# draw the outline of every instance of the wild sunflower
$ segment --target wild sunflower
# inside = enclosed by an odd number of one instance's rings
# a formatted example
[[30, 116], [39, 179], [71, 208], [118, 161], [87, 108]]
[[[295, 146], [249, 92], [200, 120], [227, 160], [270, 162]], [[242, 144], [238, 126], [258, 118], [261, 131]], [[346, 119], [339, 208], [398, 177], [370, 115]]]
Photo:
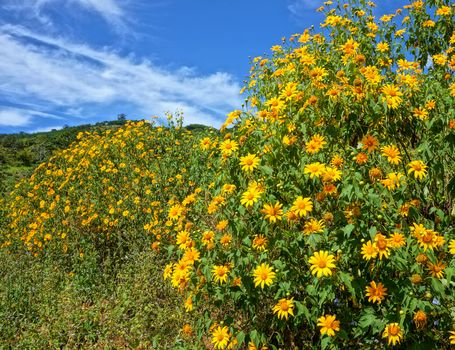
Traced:
[[375, 244], [372, 243], [372, 241], [368, 241], [368, 242], [363, 244], [361, 250], [362, 257], [366, 260], [369, 260], [373, 258], [376, 258], [378, 253], [378, 250]]
[[388, 258], [390, 253], [389, 248], [389, 243], [386, 237], [380, 233], [376, 233], [374, 240], [378, 252], [379, 258], [381, 261], [383, 257]]
[[419, 160], [416, 160], [409, 163], [408, 166], [409, 167], [408, 174], [414, 173], [414, 177], [421, 180], [426, 176], [427, 170], [425, 169], [429, 168], [423, 162]]
[[388, 146], [384, 146], [380, 149], [382, 150], [382, 155], [387, 157], [387, 160], [392, 164], [397, 164], [401, 162], [401, 158], [399, 149], [394, 145], [386, 145]]
[[431, 276], [435, 278], [441, 279], [444, 275], [444, 270], [446, 267], [446, 265], [442, 262], [438, 262], [435, 264], [434, 264], [430, 262], [429, 261], [427, 266]]
[[325, 165], [319, 162], [314, 162], [316, 163], [312, 163], [305, 166], [304, 171], [305, 174], [309, 174], [311, 179], [315, 177], [317, 178], [321, 176], [324, 173], [325, 169]]
[[311, 219], [305, 223], [303, 232], [306, 234], [320, 233], [324, 231], [325, 225], [323, 221], [312, 218], [313, 219]]
[[388, 345], [392, 344], [394, 347], [397, 343], [399, 344], [403, 338], [403, 333], [398, 323], [391, 323], [387, 325], [382, 334], [383, 338], [387, 338], [388, 342]]
[[413, 320], [418, 330], [419, 328], [420, 330], [426, 327], [427, 323], [427, 317], [426, 313], [422, 310], [419, 310], [414, 313]]
[[271, 267], [267, 264], [262, 263], [261, 265], [257, 266], [253, 273], [255, 285], [255, 287], [260, 286], [262, 290], [263, 289], [265, 285], [270, 286], [273, 282], [276, 276], [276, 273], [274, 272], [272, 267]]
[[238, 144], [236, 141], [229, 139], [225, 140], [220, 144], [220, 149], [223, 154], [228, 156], [232, 154], [234, 151], [238, 150]]
[[310, 265], [311, 263], [310, 269], [313, 275], [315, 275], [319, 278], [323, 276], [328, 276], [332, 275], [332, 269], [336, 267], [334, 263], [335, 259], [334, 255], [329, 255], [328, 251], [318, 251], [320, 252], [315, 252], [313, 256], [309, 260]]
[[283, 214], [282, 206], [283, 206], [281, 203], [277, 202], [274, 204], [264, 204], [264, 208], [260, 211], [265, 215], [265, 219], [269, 220], [270, 223], [275, 223], [276, 221], [281, 219]]
[[335, 331], [339, 331], [340, 329], [340, 322], [336, 319], [336, 315], [324, 315], [326, 316], [321, 316], [318, 320], [317, 326], [321, 327], [320, 332], [322, 335], [326, 334], [331, 337], [335, 335]]
[[377, 283], [375, 281], [371, 281], [369, 286], [365, 287], [366, 294], [365, 294], [368, 298], [369, 302], [381, 304], [382, 300], [384, 300], [384, 299], [387, 294], [387, 290], [381, 282]]
[[377, 147], [379, 144], [378, 140], [373, 136], [368, 134], [364, 136], [361, 141], [362, 147], [362, 149], [366, 150], [370, 153], [374, 151]]
[[212, 342], [214, 345], [215, 349], [225, 349], [228, 344], [230, 337], [229, 330], [227, 326], [217, 326], [212, 332]]
[[452, 239], [449, 244], [449, 246], [448, 244], [450, 254], [451, 254], [455, 255], [455, 239]]
[[243, 171], [251, 172], [259, 165], [260, 161], [260, 159], [254, 154], [247, 154], [249, 155], [240, 158], [240, 162]]
[[451, 331], [449, 331], [450, 336], [449, 337], [450, 344], [453, 344], [451, 345], [455, 344], [455, 330]]
[[284, 299], [280, 299], [273, 309], [274, 314], [278, 314], [278, 318], [282, 319], [284, 318], [288, 319], [289, 314], [290, 315], [294, 316], [293, 312], [294, 308], [294, 303], [293, 298], [289, 299], [283, 298]]
[[290, 210], [295, 213], [298, 217], [302, 217], [306, 215], [307, 215], [307, 213], [311, 212], [313, 208], [313, 205], [310, 198], [303, 198], [302, 196], [298, 196], [294, 202], [293, 201], [293, 205]]
[[223, 265], [214, 265], [214, 266], [212, 270], [213, 277], [215, 282], [218, 283], [222, 284], [227, 282], [228, 274], [229, 272], [229, 268], [227, 266]]
[[266, 247], [268, 242], [267, 238], [263, 235], [256, 235], [253, 240], [252, 245], [253, 248], [258, 250], [259, 251], [264, 251]]
[[406, 243], [404, 235], [400, 233], [396, 232], [394, 232], [389, 236], [388, 241], [389, 245], [393, 248], [399, 248], [405, 245]]
[[381, 91], [387, 104], [390, 108], [394, 109], [398, 108], [402, 101], [402, 98], [403, 94], [399, 89], [398, 87], [392, 84], [387, 84], [382, 87]]
[[243, 205], [246, 207], [249, 207], [256, 203], [260, 197], [260, 192], [255, 189], [250, 189], [248, 190], [242, 194], [241, 203]]

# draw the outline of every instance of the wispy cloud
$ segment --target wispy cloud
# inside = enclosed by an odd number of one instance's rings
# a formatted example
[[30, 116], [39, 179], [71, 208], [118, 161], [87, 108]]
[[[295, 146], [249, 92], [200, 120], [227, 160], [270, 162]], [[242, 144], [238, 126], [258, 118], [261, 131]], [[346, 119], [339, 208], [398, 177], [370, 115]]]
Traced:
[[307, 10], [313, 10], [323, 5], [324, 0], [293, 0], [288, 6], [288, 10], [294, 15], [298, 17], [308, 15], [309, 11]]
[[[119, 112], [119, 104], [127, 106], [140, 116], [147, 116], [152, 114], [163, 115], [165, 111], [184, 110], [187, 121], [218, 125], [227, 112], [240, 105], [241, 101], [238, 93], [240, 86], [229, 74], [219, 72], [209, 75], [198, 75], [194, 69], [183, 67], [176, 70], [168, 70], [157, 66], [147, 60], [138, 60], [133, 57], [125, 57], [110, 49], [97, 49], [84, 44], [78, 44], [61, 37], [51, 37], [36, 34], [20, 26], [2, 25], [0, 29], [0, 44], [3, 54], [0, 64], [0, 74], [3, 78], [0, 84], [0, 96], [10, 104], [21, 106], [23, 101], [31, 102], [44, 108], [48, 111], [59, 110], [55, 114], [67, 115], [75, 111], [81, 115], [93, 116], [94, 111], [111, 110], [114, 115]], [[15, 118], [0, 116], [5, 126]], [[22, 123], [30, 122], [34, 116], [30, 114], [22, 119]]]
[[83, 9], [97, 14], [101, 17], [117, 31], [123, 33], [127, 31], [130, 26], [128, 24], [128, 14], [125, 0], [3, 0], [0, 9], [15, 12], [21, 15], [38, 20], [42, 24], [52, 28], [53, 24], [51, 13], [57, 9], [61, 11], [79, 9]]

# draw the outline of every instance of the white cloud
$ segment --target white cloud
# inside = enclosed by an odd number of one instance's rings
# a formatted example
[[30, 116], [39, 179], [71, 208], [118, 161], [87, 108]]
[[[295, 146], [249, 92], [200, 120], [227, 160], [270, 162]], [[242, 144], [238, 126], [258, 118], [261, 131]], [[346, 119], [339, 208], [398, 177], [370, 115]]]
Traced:
[[30, 124], [34, 118], [40, 117], [48, 119], [52, 119], [63, 120], [63, 118], [59, 116], [52, 114], [34, 110], [26, 108], [6, 107], [0, 107], [0, 126], [25, 126]]
[[288, 6], [288, 10], [294, 15], [298, 17], [302, 17], [303, 16], [309, 12], [308, 10], [312, 10], [317, 8], [323, 5], [324, 0], [295, 0], [290, 4]]
[[77, 110], [82, 115], [94, 110], [94, 105], [99, 111], [120, 103], [133, 107], [139, 113], [147, 116], [153, 114], [162, 115], [167, 111], [173, 112], [178, 108], [184, 111], [186, 120], [219, 126], [221, 118], [232, 109], [240, 106], [241, 100], [238, 93], [240, 86], [229, 74], [221, 72], [203, 76], [197, 75], [194, 69], [185, 67], [172, 71], [161, 68], [146, 60], [139, 61], [132, 57], [124, 57], [109, 49], [98, 50], [87, 45], [76, 44], [63, 38], [53, 38], [36, 34], [20, 26], [4, 25], [0, 27], [0, 44], [3, 54], [0, 64], [0, 75], [3, 79], [0, 83], [0, 95], [6, 97], [10, 103], [19, 104], [23, 101], [33, 101], [51, 110], [56, 107], [68, 113], [72, 110]]
[[3, 0], [3, 3], [0, 8], [11, 11], [15, 11], [21, 14], [33, 17], [46, 26], [52, 26], [53, 24], [52, 19], [49, 14], [50, 9], [58, 9], [62, 10], [67, 9], [82, 8], [100, 15], [103, 19], [114, 27], [118, 32], [126, 32], [128, 27], [125, 23], [127, 18], [127, 12], [125, 8], [125, 0]]
[[32, 116], [29, 114], [23, 114], [18, 110], [6, 108], [4, 109], [0, 109], [0, 126], [23, 126], [29, 124]]

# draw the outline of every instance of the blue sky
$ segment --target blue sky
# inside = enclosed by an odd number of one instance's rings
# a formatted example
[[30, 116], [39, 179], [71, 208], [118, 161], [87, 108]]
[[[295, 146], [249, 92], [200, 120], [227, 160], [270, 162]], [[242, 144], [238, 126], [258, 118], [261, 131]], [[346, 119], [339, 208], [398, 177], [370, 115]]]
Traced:
[[[314, 11], [324, 1], [314, 0], [78, 0], [0, 0], [0, 133], [44, 131], [69, 125], [83, 124], [115, 119], [120, 112], [132, 119], [141, 119], [154, 115], [163, 116], [165, 112], [183, 111], [186, 122], [219, 126], [229, 111], [240, 107], [242, 100], [239, 91], [248, 74], [250, 58], [268, 53], [270, 47], [281, 42], [282, 37], [301, 32], [312, 24], [317, 27], [322, 17]], [[404, 0], [381, 0], [378, 12], [386, 12], [403, 4]]]

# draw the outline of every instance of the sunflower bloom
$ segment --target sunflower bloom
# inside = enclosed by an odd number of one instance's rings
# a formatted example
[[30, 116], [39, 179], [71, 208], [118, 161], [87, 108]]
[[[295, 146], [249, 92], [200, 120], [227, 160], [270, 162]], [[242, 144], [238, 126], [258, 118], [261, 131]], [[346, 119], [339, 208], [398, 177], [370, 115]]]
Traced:
[[365, 287], [366, 294], [365, 294], [368, 298], [369, 302], [381, 304], [382, 300], [384, 300], [384, 299], [387, 294], [387, 290], [381, 282], [377, 283], [375, 281], [371, 281], [369, 286]]
[[260, 161], [260, 159], [254, 154], [247, 154], [249, 155], [240, 158], [240, 163], [242, 167], [242, 170], [247, 172], [251, 172], [259, 165]]
[[449, 331], [450, 335], [449, 338], [450, 344], [453, 344], [451, 345], [455, 344], [455, 330], [453, 331]]
[[229, 269], [227, 266], [223, 265], [215, 265], [212, 270], [213, 277], [215, 282], [218, 283], [222, 284], [227, 282], [228, 275], [229, 271]]
[[311, 219], [305, 223], [303, 232], [308, 235], [310, 234], [317, 233], [322, 233], [324, 230], [325, 226], [324, 221], [315, 219]]
[[309, 174], [311, 179], [315, 177], [318, 178], [324, 173], [325, 169], [325, 165], [319, 162], [314, 162], [316, 163], [312, 163], [305, 166], [304, 171], [305, 174]]
[[251, 206], [258, 201], [258, 200], [260, 196], [260, 192], [253, 188], [251, 188], [242, 194], [241, 203], [243, 205], [246, 207], [250, 207]]
[[283, 205], [278, 202], [274, 204], [264, 204], [264, 208], [260, 211], [265, 215], [265, 219], [269, 220], [270, 223], [274, 223], [278, 220], [281, 220], [283, 214], [283, 210], [281, 209]]
[[229, 156], [230, 155], [235, 151], [238, 149], [238, 144], [236, 141], [229, 139], [227, 139], [220, 144], [220, 149], [223, 155]]
[[361, 249], [361, 252], [363, 259], [368, 260], [373, 259], [371, 258], [376, 258], [378, 253], [377, 247], [371, 242], [373, 241], [369, 241], [363, 245]]
[[363, 137], [361, 141], [362, 147], [362, 149], [366, 150], [370, 153], [372, 152], [378, 147], [379, 143], [377, 139], [373, 136], [368, 134]]
[[294, 308], [294, 303], [293, 298], [289, 299], [288, 299], [282, 298], [284, 299], [280, 299], [273, 309], [274, 314], [277, 314], [279, 319], [283, 319], [284, 317], [287, 321], [289, 315], [290, 315], [294, 316], [293, 312]]
[[392, 84], [387, 84], [382, 87], [381, 91], [387, 104], [390, 108], [394, 109], [398, 108], [402, 101], [402, 98], [403, 94], [399, 89], [399, 88]]
[[322, 335], [326, 334], [331, 337], [335, 335], [335, 331], [339, 331], [340, 329], [340, 322], [336, 319], [336, 315], [324, 315], [326, 316], [321, 316], [318, 320], [317, 326], [321, 327], [320, 332]]
[[401, 162], [401, 158], [399, 149], [394, 145], [388, 145], [381, 148], [382, 152], [382, 155], [387, 157], [388, 162], [390, 162], [392, 164], [398, 164]]
[[309, 260], [310, 265], [311, 263], [310, 269], [313, 275], [315, 275], [320, 279], [323, 275], [328, 276], [332, 275], [332, 269], [336, 268], [334, 263], [335, 259], [334, 255], [329, 255], [328, 251], [318, 251], [320, 252], [315, 252], [313, 256]]
[[225, 349], [229, 341], [230, 337], [229, 330], [227, 326], [221, 327], [222, 326], [218, 326], [213, 330], [212, 335], [212, 342], [214, 345], [215, 349]]
[[263, 235], [256, 235], [253, 240], [252, 245], [253, 248], [259, 251], [264, 251], [266, 248], [268, 242], [267, 238]]
[[451, 254], [455, 255], [455, 239], [452, 239], [449, 244], [449, 246], [448, 244], [450, 254]]
[[313, 205], [310, 198], [303, 198], [302, 196], [298, 196], [294, 202], [293, 201], [293, 205], [290, 210], [295, 213], [298, 217], [302, 217], [306, 215], [307, 215], [307, 213], [311, 212], [313, 208]]
[[276, 273], [274, 272], [272, 267], [271, 267], [267, 264], [262, 263], [261, 265], [257, 266], [253, 273], [255, 285], [255, 287], [260, 286], [262, 290], [263, 289], [265, 285], [270, 286], [273, 282], [276, 276]]
[[440, 279], [444, 276], [444, 270], [446, 267], [446, 265], [445, 264], [441, 262], [437, 262], [436, 264], [429, 262], [428, 265], [428, 269], [432, 277]]
[[413, 320], [417, 328], [418, 329], [420, 330], [426, 327], [427, 323], [427, 316], [425, 312], [421, 310], [416, 311], [414, 314]]
[[425, 169], [429, 168], [423, 162], [419, 160], [416, 160], [409, 163], [408, 166], [409, 167], [408, 174], [414, 173], [414, 177], [417, 179], [421, 180], [426, 176], [427, 170]]
[[391, 323], [386, 326], [386, 327], [382, 334], [383, 338], [387, 338], [388, 344], [389, 345], [393, 344], [391, 345], [395, 346], [397, 343], [399, 344], [403, 338], [403, 333], [398, 323]]

